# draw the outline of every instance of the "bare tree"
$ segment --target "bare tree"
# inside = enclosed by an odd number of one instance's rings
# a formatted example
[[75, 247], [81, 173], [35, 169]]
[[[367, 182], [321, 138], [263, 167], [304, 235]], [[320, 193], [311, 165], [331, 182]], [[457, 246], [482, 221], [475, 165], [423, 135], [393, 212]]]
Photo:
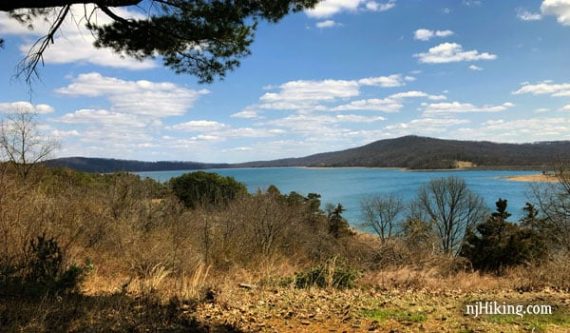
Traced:
[[535, 184], [532, 189], [533, 195], [543, 213], [546, 217], [548, 222], [553, 226], [553, 241], [567, 251], [570, 252], [570, 162], [560, 162], [553, 168], [553, 172], [558, 181], [547, 184]]
[[4, 160], [4, 162], [10, 162], [14, 166], [19, 177], [25, 180], [28, 176], [31, 170], [40, 162], [46, 159], [58, 146], [57, 142], [51, 139], [41, 135], [36, 122], [37, 117], [37, 113], [23, 109], [19, 109], [13, 113], [9, 113], [0, 123], [0, 155]]
[[405, 207], [401, 199], [394, 195], [385, 195], [363, 200], [361, 203], [361, 208], [364, 221], [363, 226], [372, 228], [378, 235], [382, 241], [392, 237]]
[[480, 222], [485, 218], [487, 211], [481, 197], [469, 190], [464, 180], [457, 177], [442, 178], [435, 179], [424, 185], [420, 189], [418, 195], [418, 206], [431, 221], [440, 242], [441, 249], [444, 253], [455, 256], [460, 252], [462, 242], [468, 229]]

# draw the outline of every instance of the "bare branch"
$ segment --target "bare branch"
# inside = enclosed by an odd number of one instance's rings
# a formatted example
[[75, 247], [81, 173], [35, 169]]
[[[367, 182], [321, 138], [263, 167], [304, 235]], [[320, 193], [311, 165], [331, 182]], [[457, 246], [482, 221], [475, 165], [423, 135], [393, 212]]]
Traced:
[[24, 75], [26, 82], [30, 83], [33, 76], [39, 77], [37, 71], [37, 66], [41, 60], [43, 65], [43, 55], [49, 44], [54, 42], [54, 38], [56, 33], [65, 19], [69, 12], [71, 5], [67, 5], [60, 10], [47, 35], [42, 37], [34, 43], [27, 56], [20, 62], [17, 76]]
[[139, 4], [142, 0], [72, 0], [21, 0], [17, 1], [4, 1], [0, 2], [0, 11], [12, 11], [20, 9], [38, 9], [69, 6], [75, 4], [95, 4], [110, 7], [116, 7], [131, 6]]

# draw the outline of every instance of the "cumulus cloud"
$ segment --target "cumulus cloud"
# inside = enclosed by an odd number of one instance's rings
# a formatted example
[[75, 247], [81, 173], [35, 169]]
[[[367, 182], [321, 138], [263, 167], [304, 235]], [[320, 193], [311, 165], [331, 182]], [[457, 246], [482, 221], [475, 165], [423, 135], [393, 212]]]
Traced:
[[207, 132], [216, 131], [224, 128], [228, 126], [216, 121], [204, 120], [193, 120], [186, 122], [177, 124], [172, 126], [173, 129], [191, 132]]
[[540, 8], [543, 15], [555, 16], [559, 23], [566, 26], [570, 26], [570, 0], [544, 0]]
[[60, 122], [70, 124], [84, 124], [98, 126], [120, 127], [124, 126], [134, 128], [145, 128], [148, 124], [148, 120], [146, 121], [130, 114], [115, 112], [103, 109], [81, 109], [74, 112], [66, 114], [59, 119]]
[[517, 18], [523, 21], [537, 21], [542, 19], [542, 14], [538, 13], [531, 12], [520, 8], [516, 10], [517, 16]]
[[[386, 88], [399, 87], [404, 85], [414, 78], [398, 74], [385, 76], [369, 77], [357, 80], [306, 80], [290, 81], [276, 87], [271, 87], [277, 92], [268, 92], [261, 96], [260, 102], [256, 107], [261, 109], [288, 110], [323, 111], [328, 108], [323, 104], [356, 97], [360, 95], [360, 88], [364, 86], [371, 87], [381, 87]], [[251, 112], [235, 114], [235, 117], [242, 117], [251, 115]]]
[[320, 29], [331, 28], [335, 27], [340, 25], [340, 24], [333, 20], [324, 20], [326, 21], [321, 21], [316, 23], [315, 26]]
[[130, 81], [112, 77], [107, 77], [97, 73], [79, 74], [72, 79], [72, 83], [56, 90], [59, 94], [71, 96], [102, 97], [108, 99], [111, 105], [110, 111], [160, 118], [170, 116], [182, 115], [191, 108], [200, 95], [208, 94], [208, 90], [195, 90], [187, 88], [168, 82], [153, 82], [145, 80]]
[[[83, 149], [82, 155], [92, 155], [118, 156], [123, 158], [143, 149], [148, 153], [152, 149], [164, 145], [163, 139], [159, 139], [160, 133], [166, 129], [162, 122], [163, 118], [183, 115], [192, 108], [197, 99], [209, 91], [203, 90], [194, 90], [169, 82], [155, 82], [144, 80], [134, 81], [104, 76], [98, 73], [86, 73], [71, 78], [71, 83], [55, 91], [62, 96], [88, 98], [95, 98], [96, 107], [82, 108], [64, 115], [56, 119], [57, 122], [81, 133], [80, 137], [66, 136], [65, 149], [61, 152], [68, 155]], [[181, 130], [189, 130], [193, 129], [198, 132], [194, 138], [194, 142], [210, 142], [214, 141], [206, 129], [218, 125], [207, 121], [195, 120], [178, 125]], [[88, 101], [89, 105], [93, 105], [93, 101]], [[103, 152], [99, 147], [106, 147]], [[122, 150], [124, 155], [119, 155]]]
[[379, 121], [380, 119], [374, 119], [370, 117], [356, 117], [353, 115], [346, 115], [346, 118], [328, 115], [304, 114], [294, 114], [281, 118], [268, 121], [265, 125], [268, 126], [276, 126], [285, 129], [290, 133], [306, 136], [306, 140], [315, 140], [318, 138], [324, 140], [328, 140], [332, 139], [337, 140], [342, 136], [351, 131], [338, 125], [349, 122], [368, 122]]
[[252, 109], [245, 109], [245, 110], [232, 114], [231, 117], [234, 118], [251, 119], [255, 119], [260, 117], [257, 111]]
[[402, 92], [394, 94], [389, 96], [390, 99], [394, 99], [415, 98], [426, 98], [430, 100], [443, 100], [447, 99], [447, 97], [443, 95], [433, 95], [426, 93], [422, 91], [409, 91], [405, 92]]
[[489, 112], [502, 112], [514, 107], [514, 104], [509, 102], [498, 105], [489, 105], [477, 106], [470, 103], [450, 102], [444, 102], [440, 103], [436, 103], [428, 104], [424, 105], [424, 109], [423, 117], [431, 117], [443, 115], [447, 115], [457, 113]]
[[379, 12], [383, 12], [392, 9], [396, 6], [396, 0], [391, 0], [387, 2], [381, 3], [375, 1], [357, 0], [325, 0], [320, 2], [313, 8], [306, 11], [308, 16], [314, 18], [327, 18], [342, 12], [356, 12], [359, 10]]
[[493, 60], [497, 58], [497, 55], [486, 52], [480, 52], [476, 50], [464, 51], [462, 45], [455, 43], [443, 43], [431, 48], [427, 52], [415, 54], [414, 57], [418, 58], [420, 63], [439, 64], [445, 63], [478, 61], [483, 60]]
[[380, 12], [387, 11], [394, 8], [396, 5], [396, 1], [393, 0], [385, 3], [381, 3], [374, 1], [370, 1], [366, 2], [365, 7], [367, 10], [376, 12]]
[[529, 83], [523, 83], [519, 89], [512, 93], [516, 95], [521, 94], [544, 95], [549, 95], [557, 97], [570, 96], [570, 83], [554, 83], [551, 81], [544, 81], [533, 84]]
[[388, 88], [393, 87], [399, 87], [405, 85], [405, 81], [412, 81], [416, 78], [409, 76], [403, 77], [399, 74], [392, 74], [394, 75], [385, 76], [371, 77], [365, 78], [358, 80], [358, 84], [365, 86], [376, 86]]
[[[150, 60], [140, 61], [125, 55], [119, 55], [107, 47], [99, 49], [93, 46], [95, 38], [83, 23], [77, 24], [76, 20], [93, 11], [94, 5], [75, 5], [71, 7], [71, 12], [60, 28], [54, 39], [54, 43], [50, 45], [44, 54], [43, 61], [47, 63], [87, 63], [101, 66], [134, 70], [142, 70], [156, 67], [156, 63]], [[45, 35], [49, 30], [51, 23], [39, 19], [34, 22], [34, 29], [31, 30], [10, 17], [7, 13], [0, 12], [0, 35], [14, 35], [22, 37], [24, 42], [20, 46], [20, 50], [25, 56], [33, 45], [31, 38], [35, 39]], [[122, 8], [116, 8], [116, 13], [122, 17], [131, 18], [143, 18], [143, 14], [138, 13]], [[93, 20], [99, 25], [109, 24], [114, 21], [103, 13]]]
[[452, 36], [454, 34], [453, 31], [449, 30], [432, 30], [421, 28], [423, 29], [419, 29], [414, 32], [414, 39], [423, 41], [427, 41], [435, 37], [440, 37], [440, 38]]
[[45, 104], [33, 104], [29, 102], [23, 101], [19, 101], [15, 102], [10, 102], [0, 103], [0, 113], [6, 113], [27, 112], [31, 112], [39, 114], [46, 114], [54, 112], [54, 108], [52, 106]]
[[392, 112], [396, 112], [400, 111], [403, 106], [398, 100], [386, 98], [387, 99], [372, 98], [374, 99], [368, 99], [353, 101], [347, 104], [340, 105], [333, 108], [332, 111], [371, 111]]
[[273, 128], [255, 128], [249, 127], [237, 128], [217, 121], [207, 120], [191, 120], [191, 121], [175, 124], [169, 128], [178, 131], [201, 133], [193, 138], [202, 140], [207, 139], [210, 141], [223, 141], [229, 138], [256, 138], [276, 136], [284, 133], [284, 130]]
[[468, 67], [468, 68], [473, 71], [483, 71], [483, 68], [479, 66], [473, 64]]
[[434, 118], [422, 118], [418, 119], [414, 119], [410, 121], [398, 123], [386, 126], [384, 130], [387, 133], [392, 136], [398, 136], [411, 134], [420, 135], [432, 135], [446, 132], [450, 127], [469, 123], [469, 121], [464, 119]]
[[460, 138], [467, 137], [478, 140], [488, 140], [492, 137], [494, 141], [507, 142], [530, 142], [556, 140], [566, 140], [570, 139], [570, 117], [542, 117], [538, 118], [516, 119], [502, 120], [504, 119], [493, 120], [489, 120], [483, 123], [482, 126], [474, 128], [466, 128], [458, 129], [455, 135]]
[[366, 116], [350, 114], [342, 115], [344, 114], [338, 114], [340, 115], [336, 115], [336, 119], [340, 122], [355, 123], [369, 123], [386, 120], [384, 119], [386, 118], [379, 116]]

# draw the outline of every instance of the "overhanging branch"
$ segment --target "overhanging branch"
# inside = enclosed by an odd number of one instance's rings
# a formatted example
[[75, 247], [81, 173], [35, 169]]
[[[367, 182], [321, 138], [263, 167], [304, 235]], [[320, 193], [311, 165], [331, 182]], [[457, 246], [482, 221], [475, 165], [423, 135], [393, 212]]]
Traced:
[[35, 9], [44, 8], [61, 7], [76, 4], [95, 4], [100, 6], [113, 7], [119, 7], [130, 6], [139, 4], [142, 0], [21, 0], [17, 1], [0, 1], [0, 11], [11, 11], [19, 9]]

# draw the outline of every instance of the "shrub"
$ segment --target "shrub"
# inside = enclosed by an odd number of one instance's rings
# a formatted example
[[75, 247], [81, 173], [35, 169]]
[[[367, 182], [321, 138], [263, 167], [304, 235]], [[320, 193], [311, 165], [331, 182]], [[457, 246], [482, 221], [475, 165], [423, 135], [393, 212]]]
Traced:
[[237, 181], [232, 177], [227, 177], [219, 175], [215, 173], [209, 173], [201, 171], [181, 175], [170, 180], [170, 185], [174, 193], [183, 204], [189, 208], [195, 208], [200, 205], [213, 206], [225, 206], [229, 202], [239, 196], [248, 193], [245, 185]]
[[307, 288], [312, 286], [316, 286], [322, 288], [332, 287], [340, 289], [354, 288], [356, 280], [361, 276], [359, 271], [343, 265], [337, 265], [334, 259], [303, 272], [297, 273], [295, 277], [295, 286], [298, 288]]
[[32, 295], [54, 294], [70, 292], [76, 291], [86, 272], [86, 268], [73, 265], [66, 267], [63, 266], [64, 258], [63, 253], [56, 240], [42, 235], [31, 241], [27, 251], [27, 259], [20, 268], [12, 271], [9, 275], [4, 278], [2, 282], [7, 289], [15, 290], [20, 294]]
[[345, 210], [343, 206], [339, 203], [337, 206], [327, 205], [327, 216], [329, 228], [329, 233], [336, 238], [341, 238], [341, 237], [354, 235], [354, 233], [351, 229], [346, 219], [341, 215]]
[[497, 211], [485, 222], [480, 224], [476, 227], [476, 231], [469, 231], [466, 236], [461, 255], [470, 260], [474, 269], [497, 273], [502, 273], [505, 268], [530, 262], [531, 260], [543, 257], [545, 253], [545, 249], [544, 245], [534, 230], [516, 225], [505, 220], [512, 214], [507, 212], [507, 200], [498, 199], [497, 204]]

